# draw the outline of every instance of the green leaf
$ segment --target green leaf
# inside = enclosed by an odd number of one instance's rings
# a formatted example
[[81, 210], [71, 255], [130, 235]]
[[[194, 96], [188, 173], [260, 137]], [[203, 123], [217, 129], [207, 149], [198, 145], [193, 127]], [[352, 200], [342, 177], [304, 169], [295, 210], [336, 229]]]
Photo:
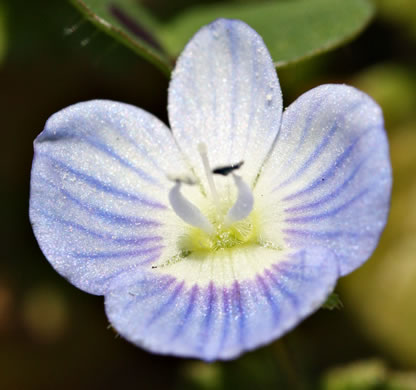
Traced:
[[99, 29], [112, 36], [131, 49], [161, 69], [165, 74], [169, 75], [173, 65], [173, 61], [168, 55], [164, 48], [161, 46], [157, 32], [160, 29], [156, 21], [149, 14], [145, 8], [136, 1], [132, 0], [70, 0], [71, 3], [83, 13], [85, 17], [95, 25]]
[[328, 297], [325, 303], [323, 304], [321, 308], [330, 310], [337, 309], [341, 309], [343, 306], [343, 304], [338, 294], [336, 293], [331, 293]]
[[373, 14], [374, 8], [367, 0], [292, 0], [290, 1], [272, 1], [254, 4], [241, 4], [237, 7], [230, 4], [211, 6], [198, 7], [185, 12], [166, 25], [162, 31], [161, 37], [163, 42], [172, 54], [178, 54], [192, 35], [201, 26], [206, 24], [219, 17], [232, 18], [243, 20], [256, 30], [263, 38], [277, 67], [281, 67], [331, 49], [353, 38], [366, 26]]
[[201, 27], [220, 17], [240, 19], [252, 26], [263, 38], [270, 51], [277, 67], [282, 67], [334, 48], [353, 38], [367, 25], [374, 12], [374, 8], [370, 0], [295, 0], [239, 3], [227, 2], [198, 6], [186, 9], [164, 23], [160, 22], [143, 6], [132, 0], [70, 0], [74, 5], [83, 12], [91, 22], [158, 66], [167, 74], [172, 69], [173, 59], [177, 57], [193, 34]]

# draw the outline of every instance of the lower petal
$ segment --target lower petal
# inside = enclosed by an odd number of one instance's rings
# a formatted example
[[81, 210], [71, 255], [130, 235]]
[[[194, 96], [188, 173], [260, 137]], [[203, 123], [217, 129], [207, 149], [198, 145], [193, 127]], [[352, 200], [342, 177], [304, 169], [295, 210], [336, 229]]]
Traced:
[[[118, 278], [113, 282], [105, 300], [107, 314], [112, 324], [121, 335], [130, 341], [153, 352], [157, 353], [199, 358], [209, 361], [220, 359], [231, 359], [246, 351], [267, 343], [277, 338], [292, 328], [308, 315], [320, 307], [334, 287], [338, 274], [337, 265], [333, 255], [327, 250], [319, 248], [304, 250], [277, 255], [270, 250], [269, 256], [273, 257], [266, 266], [257, 270], [248, 278], [223, 278], [217, 281], [215, 272], [209, 277], [203, 272], [198, 275], [190, 273], [181, 278], [173, 272], [160, 272], [156, 269], [144, 274], [126, 274]], [[263, 262], [264, 252], [262, 257], [256, 257], [252, 261]], [[226, 258], [217, 258], [219, 262]]]

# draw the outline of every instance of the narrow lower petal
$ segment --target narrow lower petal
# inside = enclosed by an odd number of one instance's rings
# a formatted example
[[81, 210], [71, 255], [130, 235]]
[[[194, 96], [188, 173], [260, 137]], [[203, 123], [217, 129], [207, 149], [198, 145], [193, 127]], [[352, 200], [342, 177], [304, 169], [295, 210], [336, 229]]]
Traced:
[[126, 274], [114, 280], [105, 299], [107, 315], [117, 331], [128, 340], [153, 352], [199, 358], [209, 361], [217, 359], [231, 359], [246, 351], [267, 343], [284, 334], [305, 317], [320, 307], [334, 287], [338, 274], [337, 264], [332, 252], [322, 248], [311, 248], [294, 252], [278, 252], [271, 250], [244, 255], [245, 251], [235, 252], [229, 257], [183, 259], [181, 269], [166, 266], [162, 271], [155, 269], [145, 274]]
[[386, 222], [389, 206], [392, 179], [388, 147], [381, 110], [377, 104], [365, 94], [351, 87], [339, 85], [324, 85], [305, 93], [286, 110], [283, 116], [282, 128], [271, 156], [265, 167], [255, 191], [257, 196], [264, 198], [263, 211], [266, 221], [265, 230], [278, 232], [280, 238], [293, 248], [301, 248], [307, 245], [325, 246], [337, 255], [342, 276], [349, 273], [363, 263], [372, 253]]
[[153, 116], [133, 106], [107, 101], [91, 101], [69, 107], [57, 113], [49, 119], [44, 130], [34, 142], [35, 154], [32, 170], [30, 207], [30, 216], [35, 234], [44, 253], [55, 269], [78, 287], [91, 293], [104, 294], [112, 277], [132, 270], [156, 260], [169, 243], [166, 231], [168, 225], [181, 222], [168, 206], [168, 193], [172, 183], [165, 178], [173, 168], [178, 172], [185, 170], [180, 154], [168, 128]]
[[205, 183], [205, 176], [201, 159], [198, 153], [198, 144], [202, 142], [206, 144], [210, 161], [213, 167], [226, 166], [244, 161], [241, 171], [245, 179], [251, 186], [280, 128], [282, 109], [281, 91], [273, 63], [261, 37], [242, 21], [220, 19], [198, 31], [188, 44], [178, 60], [169, 89], [169, 118], [173, 133], [182, 151], [188, 158], [200, 179]]

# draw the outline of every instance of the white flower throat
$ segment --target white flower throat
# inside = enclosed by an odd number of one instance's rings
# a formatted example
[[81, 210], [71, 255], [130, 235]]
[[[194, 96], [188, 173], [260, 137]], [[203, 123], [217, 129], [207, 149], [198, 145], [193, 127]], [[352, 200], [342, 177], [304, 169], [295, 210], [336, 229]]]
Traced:
[[[183, 221], [192, 226], [201, 230], [206, 236], [207, 240], [207, 245], [202, 245], [207, 249], [231, 247], [237, 244], [246, 241], [244, 238], [253, 225], [251, 223], [243, 224], [239, 222], [244, 220], [251, 214], [254, 204], [253, 194], [250, 188], [235, 171], [243, 164], [242, 162], [230, 166], [212, 169], [209, 162], [206, 145], [201, 142], [198, 146], [198, 150], [202, 160], [215, 212], [215, 218], [209, 218], [196, 206], [185, 198], [181, 192], [182, 185], [193, 185], [197, 183], [189, 178], [171, 178], [176, 182], [169, 193], [169, 200], [172, 207], [175, 212]], [[234, 204], [224, 213], [223, 201], [219, 195], [215, 185], [214, 174], [226, 176], [230, 175], [237, 189], [237, 198]]]

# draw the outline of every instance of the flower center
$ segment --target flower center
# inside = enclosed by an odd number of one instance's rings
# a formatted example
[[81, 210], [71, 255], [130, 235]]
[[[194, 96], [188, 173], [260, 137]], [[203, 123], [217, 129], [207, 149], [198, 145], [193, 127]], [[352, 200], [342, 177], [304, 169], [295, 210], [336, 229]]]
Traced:
[[[213, 206], [208, 213], [204, 214], [198, 207], [183, 196], [180, 189], [184, 185], [192, 185], [196, 182], [188, 178], [174, 178], [175, 183], [169, 194], [170, 204], [177, 215], [184, 221], [191, 226], [190, 233], [183, 238], [180, 247], [185, 248], [191, 252], [209, 250], [209, 251], [230, 248], [238, 245], [242, 245], [255, 241], [255, 216], [253, 212], [254, 200], [251, 189], [235, 171], [240, 168], [243, 163], [211, 169], [205, 144], [199, 144], [198, 149], [201, 156], [210, 191]], [[231, 176], [237, 191], [237, 198], [233, 204], [227, 199], [222, 199], [219, 195], [215, 185], [214, 174], [226, 176]]]

